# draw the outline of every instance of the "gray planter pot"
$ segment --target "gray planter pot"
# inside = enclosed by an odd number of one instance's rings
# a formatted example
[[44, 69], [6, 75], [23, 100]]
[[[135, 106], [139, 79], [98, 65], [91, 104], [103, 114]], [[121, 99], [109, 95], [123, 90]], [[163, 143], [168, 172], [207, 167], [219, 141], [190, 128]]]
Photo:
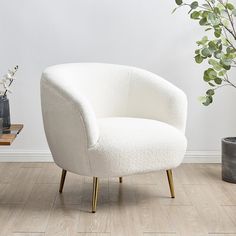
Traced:
[[10, 127], [11, 124], [10, 119], [10, 110], [9, 101], [7, 97], [8, 96], [0, 96], [0, 117], [2, 125], [2, 127], [0, 127], [1, 128], [5, 129]]
[[232, 183], [236, 183], [236, 137], [228, 137], [222, 139], [222, 179], [225, 181]]

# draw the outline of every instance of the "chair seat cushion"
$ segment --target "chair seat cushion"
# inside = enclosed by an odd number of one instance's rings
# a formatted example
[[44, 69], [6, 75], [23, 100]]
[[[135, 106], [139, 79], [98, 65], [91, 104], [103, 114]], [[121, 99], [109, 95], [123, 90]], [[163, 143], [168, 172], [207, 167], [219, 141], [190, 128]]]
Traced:
[[98, 121], [100, 132], [100, 137], [96, 145], [89, 149], [88, 153], [92, 172], [96, 177], [121, 176], [154, 171], [162, 169], [169, 169], [177, 167], [183, 159], [186, 150], [187, 142], [183, 133], [172, 126], [162, 122], [148, 119], [113, 117], [111, 118], [106, 118], [98, 119]]

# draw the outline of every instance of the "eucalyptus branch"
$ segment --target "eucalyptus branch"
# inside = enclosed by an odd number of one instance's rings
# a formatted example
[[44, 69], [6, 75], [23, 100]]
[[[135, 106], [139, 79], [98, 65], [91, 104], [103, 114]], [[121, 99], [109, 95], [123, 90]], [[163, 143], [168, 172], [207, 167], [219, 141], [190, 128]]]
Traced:
[[214, 90], [214, 91], [220, 88], [227, 86], [232, 86], [228, 83], [226, 84], [225, 84], [218, 86], [212, 90]]
[[[232, 30], [225, 26], [224, 26], [225, 28], [234, 38], [236, 41], [236, 31], [234, 25], [234, 23], [232, 17], [231, 18], [232, 14], [231, 15], [231, 17], [228, 9], [229, 8], [227, 8], [222, 0], [218, 0], [218, 1], [224, 8], [228, 16], [230, 24], [231, 24]], [[227, 3], [229, 2], [227, 1], [226, 1]]]
[[231, 17], [228, 9], [223, 2], [224, 1], [218, 0], [222, 2], [223, 7], [224, 7], [227, 14], [229, 18], [230, 23], [232, 28], [232, 32], [230, 29], [229, 33], [230, 31], [233, 33], [231, 33], [235, 40], [236, 40], [236, 33], [233, 20]]
[[[226, 26], [223, 24], [222, 23], [222, 27], [223, 27], [232, 35], [235, 40], [236, 40], [236, 34], [234, 34], [234, 32]], [[231, 22], [231, 21], [230, 20], [230, 22]]]
[[228, 74], [229, 70], [236, 68], [236, 30], [234, 22], [234, 17], [236, 17], [236, 9], [234, 5], [226, 0], [205, 0], [205, 4], [199, 4], [198, 0], [191, 0], [194, 1], [190, 4], [185, 3], [184, 0], [175, 0], [178, 7], [185, 6], [191, 7], [189, 11], [191, 19], [199, 21], [200, 26], [207, 27], [205, 31], [211, 30], [215, 31], [212, 39], [210, 39], [205, 35], [201, 40], [197, 41], [198, 48], [195, 52], [195, 61], [199, 64], [206, 60], [210, 66], [204, 72], [203, 78], [211, 87], [206, 91], [206, 95], [200, 100], [206, 106], [212, 103], [214, 94], [216, 90], [225, 86], [230, 86], [236, 88], [236, 84], [230, 81]]
[[236, 88], [236, 85], [232, 83], [229, 79], [228, 75], [226, 73], [226, 80], [232, 87]]
[[224, 36], [226, 40], [235, 51], [236, 49], [236, 48], [233, 44], [229, 39], [225, 29], [223, 26], [222, 30], [223, 28], [224, 35], [222, 36]]

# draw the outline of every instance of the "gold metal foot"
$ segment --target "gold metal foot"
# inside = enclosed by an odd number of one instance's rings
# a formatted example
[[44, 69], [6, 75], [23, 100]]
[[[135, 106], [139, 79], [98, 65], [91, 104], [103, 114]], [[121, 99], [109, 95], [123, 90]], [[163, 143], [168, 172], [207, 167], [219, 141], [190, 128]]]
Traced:
[[119, 183], [122, 183], [123, 181], [122, 177], [119, 177]]
[[172, 170], [170, 169], [171, 170], [166, 170], [167, 175], [168, 179], [169, 185], [171, 196], [173, 198], [175, 198], [174, 186], [173, 179]]
[[98, 190], [98, 179], [97, 177], [93, 177], [93, 186], [92, 201], [92, 213], [95, 213], [96, 211], [97, 202]]
[[67, 171], [63, 169], [62, 171], [61, 180], [60, 184], [59, 193], [62, 193], [64, 184]]

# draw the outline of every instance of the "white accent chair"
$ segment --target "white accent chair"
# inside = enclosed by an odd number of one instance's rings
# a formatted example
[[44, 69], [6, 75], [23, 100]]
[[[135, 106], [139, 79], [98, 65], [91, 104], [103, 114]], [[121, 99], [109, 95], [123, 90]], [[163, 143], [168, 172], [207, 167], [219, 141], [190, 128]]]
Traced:
[[93, 63], [75, 63], [50, 66], [43, 72], [41, 82], [41, 98], [44, 126], [47, 139], [55, 163], [62, 168], [61, 182], [59, 191], [62, 192], [67, 170], [80, 175], [93, 177], [92, 212], [95, 212], [98, 192], [98, 177], [119, 177], [121, 183], [123, 176], [146, 173], [166, 169], [170, 188], [171, 196], [175, 197], [172, 176], [172, 169], [177, 167], [182, 161], [186, 150], [187, 142], [184, 134], [186, 121], [187, 107], [186, 95], [178, 88], [155, 74], [138, 68], [120, 65]]

